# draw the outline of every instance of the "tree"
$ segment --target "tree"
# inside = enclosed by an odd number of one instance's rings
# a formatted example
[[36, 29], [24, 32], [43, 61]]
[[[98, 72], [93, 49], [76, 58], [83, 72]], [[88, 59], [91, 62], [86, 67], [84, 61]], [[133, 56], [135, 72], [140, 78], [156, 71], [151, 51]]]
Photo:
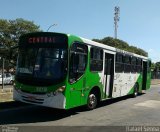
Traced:
[[20, 36], [26, 33], [38, 31], [40, 31], [39, 26], [35, 25], [34, 22], [25, 20], [21, 18], [19, 18], [15, 20], [6, 20], [0, 19], [0, 42], [2, 45], [6, 45], [8, 47], [14, 46], [18, 44], [18, 40]]
[[[33, 23], [35, 22], [31, 21], [25, 20], [21, 18], [19, 18], [15, 20], [8, 20], [0, 19], [0, 46], [1, 44], [0, 53], [0, 57], [5, 57], [6, 59], [6, 65], [9, 66], [9, 60], [10, 54], [9, 54], [11, 47], [16, 46], [18, 45], [18, 41], [20, 36], [26, 33], [40, 31], [40, 27]], [[16, 62], [17, 54], [17, 50], [15, 50], [13, 54], [13, 60], [11, 61]], [[1, 47], [6, 47], [4, 48]]]
[[120, 49], [135, 53], [141, 55], [148, 57], [148, 53], [142, 49], [135, 47], [136, 46], [131, 46], [126, 42], [122, 40], [111, 38], [113, 37], [106, 37], [102, 39], [93, 39], [93, 41], [94, 41], [105, 44], [106, 45], [107, 45]]

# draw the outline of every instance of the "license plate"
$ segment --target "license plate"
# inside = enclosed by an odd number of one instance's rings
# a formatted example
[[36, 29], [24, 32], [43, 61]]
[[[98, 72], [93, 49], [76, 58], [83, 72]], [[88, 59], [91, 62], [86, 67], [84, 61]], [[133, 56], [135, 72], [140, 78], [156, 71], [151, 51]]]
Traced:
[[47, 88], [45, 87], [37, 87], [36, 90], [36, 92], [47, 92]]

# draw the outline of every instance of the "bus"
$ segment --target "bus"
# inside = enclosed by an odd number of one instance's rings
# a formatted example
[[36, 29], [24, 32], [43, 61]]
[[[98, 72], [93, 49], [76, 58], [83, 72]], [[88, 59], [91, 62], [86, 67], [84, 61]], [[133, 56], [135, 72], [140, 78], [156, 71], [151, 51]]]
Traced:
[[19, 40], [18, 49], [18, 54], [16, 71], [13, 96], [14, 100], [32, 104], [55, 108], [62, 109], [68, 109], [84, 105], [90, 110], [94, 109], [99, 103], [101, 101], [128, 95], [135, 97], [140, 93], [150, 88], [151, 74], [151, 60], [146, 57], [142, 56], [99, 43], [80, 37], [69, 34], [46, 32], [37, 32], [33, 33], [29, 33], [21, 36]]

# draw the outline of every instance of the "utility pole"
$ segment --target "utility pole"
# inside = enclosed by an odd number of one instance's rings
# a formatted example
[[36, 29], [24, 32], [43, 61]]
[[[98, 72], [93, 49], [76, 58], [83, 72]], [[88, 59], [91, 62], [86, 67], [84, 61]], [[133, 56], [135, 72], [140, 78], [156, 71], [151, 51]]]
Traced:
[[114, 23], [115, 31], [114, 29], [115, 39], [117, 39], [117, 32], [118, 26], [118, 22], [120, 19], [119, 15], [120, 13], [120, 7], [116, 6], [115, 5], [114, 12], [115, 10], [114, 17]]

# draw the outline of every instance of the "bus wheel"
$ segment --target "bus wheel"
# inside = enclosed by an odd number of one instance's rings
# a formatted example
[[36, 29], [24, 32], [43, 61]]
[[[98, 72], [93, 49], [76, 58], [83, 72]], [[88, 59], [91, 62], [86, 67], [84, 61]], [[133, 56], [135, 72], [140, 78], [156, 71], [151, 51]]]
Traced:
[[133, 97], [137, 97], [138, 93], [138, 84], [135, 84], [134, 87]]
[[96, 108], [98, 100], [97, 99], [97, 95], [93, 92], [91, 92], [88, 97], [87, 105], [87, 109], [90, 110], [92, 110]]

